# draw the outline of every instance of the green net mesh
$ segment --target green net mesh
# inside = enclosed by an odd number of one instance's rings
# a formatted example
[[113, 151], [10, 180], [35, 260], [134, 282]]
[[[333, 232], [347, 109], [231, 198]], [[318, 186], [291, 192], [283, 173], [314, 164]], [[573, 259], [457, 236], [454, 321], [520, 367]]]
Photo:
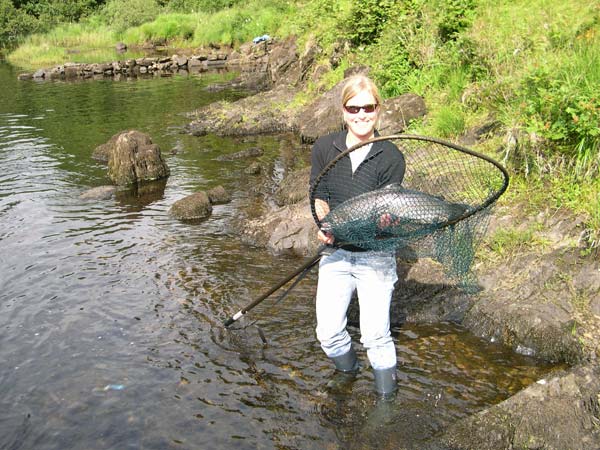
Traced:
[[[311, 204], [315, 220], [320, 228], [333, 234], [337, 246], [351, 245], [364, 250], [389, 251], [408, 249], [418, 257], [429, 257], [440, 263], [448, 276], [466, 287], [475, 285], [471, 270], [476, 249], [481, 242], [488, 226], [491, 207], [508, 185], [508, 174], [498, 163], [486, 157], [454, 144], [435, 139], [417, 136], [399, 135], [373, 139], [371, 150], [360, 166], [352, 173], [348, 155], [362, 147], [349, 149], [325, 167], [311, 186]], [[375, 159], [383, 155], [378, 151], [384, 141], [390, 142], [404, 155], [406, 170], [402, 183], [387, 183]], [[332, 207], [327, 215], [319, 219], [314, 199], [324, 200]]]

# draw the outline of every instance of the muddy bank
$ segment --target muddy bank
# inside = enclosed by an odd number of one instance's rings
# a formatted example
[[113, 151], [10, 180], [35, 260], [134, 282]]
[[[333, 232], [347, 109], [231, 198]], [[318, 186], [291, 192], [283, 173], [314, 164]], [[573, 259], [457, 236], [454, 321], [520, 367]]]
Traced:
[[[600, 448], [600, 438], [597, 431], [600, 420], [597, 356], [600, 340], [600, 259], [597, 246], [585, 241], [580, 220], [549, 209], [532, 215], [521, 205], [504, 205], [502, 200], [493, 212], [488, 239], [498, 230], [532, 230], [532, 241], [544, 244], [518, 247], [505, 252], [491, 251], [485, 242], [474, 269], [480, 292], [469, 295], [447, 279], [439, 266], [427, 259], [415, 259], [411, 254], [399, 254], [399, 279], [392, 307], [393, 323], [453, 321], [463, 325], [476, 335], [511, 347], [514, 351], [573, 367], [535, 384], [511, 398], [447, 429], [442, 437], [432, 441], [432, 448], [457, 449], [545, 448], [552, 449]], [[318, 82], [319, 68], [309, 65], [307, 56], [315, 53], [306, 49], [303, 55], [287, 53], [287, 63], [277, 66], [286, 69], [270, 80], [274, 84], [271, 90], [231, 104], [223, 103], [208, 106], [192, 113], [188, 133], [199, 135], [208, 133], [240, 135], [294, 130], [300, 143], [312, 142], [316, 137], [340, 128], [341, 120], [335, 100], [339, 94], [340, 85], [318, 93], [318, 97], [303, 106], [293, 107], [296, 95], [303, 87], [304, 74], [312, 73]], [[274, 185], [263, 215], [238, 223], [240, 233], [248, 243], [267, 247], [274, 253], [290, 252], [300, 255], [310, 255], [317, 247], [315, 237], [316, 230], [307, 199], [308, 168], [288, 173], [278, 187]], [[426, 106], [419, 96], [407, 95], [385, 101], [382, 134], [401, 133], [409, 121], [426, 115]], [[472, 144], [487, 135], [476, 131], [488, 125], [482, 125], [468, 134]], [[349, 319], [357, 321], [357, 310], [352, 310]], [[305, 145], [297, 151], [308, 152], [310, 147]], [[492, 133], [506, 133], [495, 126]], [[365, 67], [353, 71], [369, 71]]]

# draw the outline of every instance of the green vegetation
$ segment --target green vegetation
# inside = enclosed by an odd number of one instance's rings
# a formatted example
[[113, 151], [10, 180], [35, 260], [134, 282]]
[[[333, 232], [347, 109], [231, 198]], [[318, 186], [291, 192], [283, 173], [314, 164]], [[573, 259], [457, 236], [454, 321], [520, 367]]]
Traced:
[[[13, 64], [43, 66], [75, 59], [68, 51], [77, 50], [88, 56], [91, 49], [110, 51], [117, 41], [125, 41], [130, 47], [148, 42], [180, 48], [223, 44], [235, 47], [265, 33], [278, 38], [296, 34], [300, 49], [309, 42], [321, 46], [320, 65], [330, 68], [327, 76], [308, 82], [305, 92], [298, 95], [293, 106], [299, 106], [343, 78], [344, 69], [355, 64], [367, 64], [386, 98], [412, 91], [424, 97], [430, 111], [426, 119], [412, 124], [412, 132], [455, 139], [473, 126], [497, 120], [500, 132], [480, 145], [478, 149], [504, 161], [513, 173], [512, 200], [539, 199], [539, 205], [568, 209], [586, 216], [587, 226], [595, 233], [593, 242], [600, 242], [600, 96], [600, 6], [596, 0], [563, 1], [557, 0], [248, 0], [65, 0], [20, 1], [0, 0], [0, 45], [10, 48], [20, 44], [8, 57]], [[330, 59], [335, 52], [342, 55], [332, 66]]]
[[522, 251], [536, 247], [545, 247], [549, 243], [538, 237], [536, 233], [537, 229], [531, 228], [523, 230], [512, 228], [498, 230], [491, 239], [488, 245], [493, 254], [503, 257], [514, 257]]

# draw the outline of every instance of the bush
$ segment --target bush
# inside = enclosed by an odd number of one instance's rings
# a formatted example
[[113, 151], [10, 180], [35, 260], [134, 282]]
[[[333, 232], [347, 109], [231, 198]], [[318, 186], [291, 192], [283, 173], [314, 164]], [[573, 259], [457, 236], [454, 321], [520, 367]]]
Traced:
[[262, 1], [260, 8], [258, 2], [254, 2], [234, 8], [224, 9], [213, 14], [199, 14], [194, 34], [193, 45], [206, 45], [210, 43], [219, 43], [231, 45], [249, 41], [258, 36], [268, 34], [273, 36], [277, 34], [282, 23], [282, 17], [294, 14], [293, 5], [281, 5], [274, 1]]
[[376, 41], [391, 15], [397, 2], [393, 0], [355, 0], [353, 4], [350, 17], [348, 23], [348, 36], [354, 45], [367, 45]]
[[122, 32], [128, 28], [138, 26], [146, 22], [154, 20], [160, 12], [161, 8], [156, 0], [109, 0], [105, 5], [100, 13], [105, 23], [112, 26], [115, 31]]
[[21, 37], [37, 29], [39, 25], [38, 20], [33, 17], [26, 14], [23, 10], [15, 8], [11, 0], [0, 0], [0, 48], [13, 47]]
[[600, 163], [600, 100], [598, 89], [600, 81], [600, 41], [595, 44], [575, 47], [571, 52], [571, 58], [564, 61], [563, 66], [544, 67], [534, 70], [525, 78], [518, 94], [521, 107], [521, 118], [530, 132], [534, 132], [555, 143], [555, 149], [558, 153], [570, 159], [572, 167], [580, 174], [598, 170]]
[[199, 12], [211, 13], [223, 9], [231, 7], [241, 2], [241, 0], [172, 0], [164, 2], [164, 4], [169, 11], [186, 13]]
[[29, 14], [37, 18], [48, 28], [56, 24], [68, 22], [76, 22], [92, 13], [98, 6], [104, 3], [104, 0], [44, 0], [40, 1], [31, 0], [24, 2], [18, 2], [21, 4], [20, 8]]
[[445, 138], [458, 136], [464, 132], [466, 123], [464, 114], [458, 106], [441, 106], [436, 112], [431, 123], [431, 127], [435, 133], [437, 135]]
[[442, 42], [447, 42], [454, 39], [471, 25], [474, 16], [475, 0], [446, 0], [440, 5], [442, 11], [438, 27], [438, 32]]

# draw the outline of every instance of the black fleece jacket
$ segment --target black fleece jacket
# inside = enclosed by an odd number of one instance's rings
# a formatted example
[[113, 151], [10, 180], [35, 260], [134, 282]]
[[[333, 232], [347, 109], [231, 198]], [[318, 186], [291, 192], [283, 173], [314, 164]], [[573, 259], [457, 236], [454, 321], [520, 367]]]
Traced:
[[[353, 173], [349, 154], [342, 158], [319, 179], [310, 201], [314, 202], [316, 198], [327, 202], [331, 211], [343, 202], [360, 194], [381, 188], [391, 183], [401, 183], [404, 177], [405, 169], [405, 160], [403, 155], [396, 145], [389, 141], [385, 140], [374, 143], [365, 158]], [[312, 147], [310, 183], [313, 186], [318, 177], [328, 164], [342, 152], [347, 150], [346, 141], [347, 131], [343, 131], [324, 136], [318, 139]], [[343, 245], [343, 249], [351, 251], [364, 251], [364, 249], [351, 245]]]
[[[401, 183], [404, 177], [405, 169], [405, 160], [403, 155], [396, 145], [389, 141], [385, 140], [374, 143], [364, 160], [353, 173], [349, 154], [338, 161], [323, 177], [316, 188], [311, 201], [317, 198], [327, 202], [331, 210], [341, 203], [359, 194], [381, 188], [391, 183]], [[328, 164], [342, 152], [347, 150], [346, 142], [347, 130], [320, 137], [312, 147], [310, 182], [312, 186], [318, 176]]]

